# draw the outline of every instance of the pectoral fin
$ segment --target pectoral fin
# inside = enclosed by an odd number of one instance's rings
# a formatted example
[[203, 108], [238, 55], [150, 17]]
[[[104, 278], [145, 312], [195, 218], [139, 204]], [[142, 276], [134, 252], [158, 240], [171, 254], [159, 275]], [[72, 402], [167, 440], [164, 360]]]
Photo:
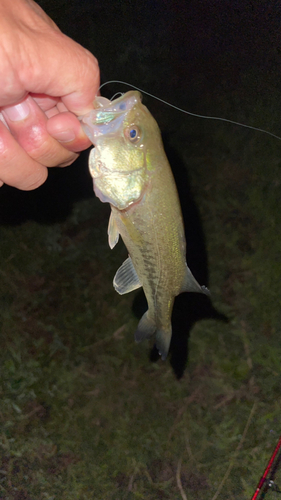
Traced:
[[117, 243], [119, 239], [119, 233], [116, 222], [114, 218], [113, 213], [111, 212], [109, 220], [108, 229], [108, 240], [110, 248], [113, 249]]
[[181, 293], [186, 292], [194, 292], [203, 293], [207, 295], [211, 294], [210, 293], [207, 287], [203, 286], [200, 286], [196, 279], [194, 277], [191, 271], [187, 265], [186, 266], [186, 271], [183, 284], [181, 289]]
[[122, 295], [130, 292], [142, 286], [142, 285], [136, 272], [130, 257], [128, 257], [117, 271], [114, 278], [113, 283], [114, 288], [118, 293]]

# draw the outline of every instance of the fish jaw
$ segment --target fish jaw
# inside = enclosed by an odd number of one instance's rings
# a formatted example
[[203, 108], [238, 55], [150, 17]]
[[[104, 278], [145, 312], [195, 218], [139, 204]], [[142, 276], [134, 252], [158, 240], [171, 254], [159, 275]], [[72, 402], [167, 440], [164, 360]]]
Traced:
[[131, 91], [112, 102], [102, 98], [96, 97], [97, 109], [80, 118], [82, 127], [95, 146], [90, 152], [89, 167], [93, 180], [95, 193], [102, 202], [107, 202], [121, 211], [133, 204], [139, 202], [143, 196], [151, 174], [147, 158], [146, 137], [138, 123], [148, 113], [146, 109], [141, 103], [141, 96], [139, 92]]

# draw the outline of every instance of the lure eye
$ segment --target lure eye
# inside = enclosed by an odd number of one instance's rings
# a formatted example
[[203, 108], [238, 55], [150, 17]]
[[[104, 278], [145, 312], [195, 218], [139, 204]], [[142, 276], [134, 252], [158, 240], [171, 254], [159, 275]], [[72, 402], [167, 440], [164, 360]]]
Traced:
[[124, 134], [125, 136], [131, 143], [136, 144], [141, 141], [142, 135], [141, 130], [137, 125], [133, 125], [129, 127], [128, 127], [124, 130]]
[[126, 108], [126, 104], [125, 103], [121, 103], [119, 106], [120, 111], [121, 110], [125, 110]]

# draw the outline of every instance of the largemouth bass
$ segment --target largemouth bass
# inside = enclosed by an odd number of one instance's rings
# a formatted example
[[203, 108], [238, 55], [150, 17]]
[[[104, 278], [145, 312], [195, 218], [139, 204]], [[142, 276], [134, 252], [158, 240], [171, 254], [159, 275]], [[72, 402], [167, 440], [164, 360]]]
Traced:
[[175, 296], [183, 292], [195, 292], [208, 293], [207, 288], [201, 287], [192, 274], [186, 263], [186, 246], [182, 215], [177, 191], [172, 173], [162, 143], [161, 134], [156, 121], [141, 101], [141, 94], [136, 91], [131, 91], [112, 101], [98, 96], [95, 101], [96, 109], [80, 118], [84, 130], [95, 147], [90, 152], [89, 167], [93, 180], [95, 193], [101, 201], [110, 203], [111, 209], [108, 230], [109, 245], [112, 250], [121, 236], [127, 248], [129, 256], [117, 271], [113, 281], [114, 287], [119, 294], [125, 294], [142, 286], [148, 303], [148, 309], [139, 322], [134, 339], [139, 342], [156, 334], [156, 346], [163, 360], [167, 357], [172, 333], [171, 318]]

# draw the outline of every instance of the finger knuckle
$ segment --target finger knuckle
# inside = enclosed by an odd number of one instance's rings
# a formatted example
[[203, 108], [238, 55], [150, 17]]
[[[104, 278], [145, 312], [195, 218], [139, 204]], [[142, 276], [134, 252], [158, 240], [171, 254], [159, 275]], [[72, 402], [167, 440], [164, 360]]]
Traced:
[[63, 166], [70, 165], [77, 158], [77, 154], [68, 150], [64, 148], [59, 144], [52, 138], [46, 136], [39, 131], [33, 129], [33, 133], [29, 137], [27, 143], [24, 144], [24, 148], [28, 155], [35, 160], [43, 165], [48, 167]]
[[40, 122], [24, 128], [20, 131], [18, 139], [22, 146], [30, 156], [35, 157], [41, 156], [46, 148], [47, 143], [46, 138], [46, 134], [43, 125]]

